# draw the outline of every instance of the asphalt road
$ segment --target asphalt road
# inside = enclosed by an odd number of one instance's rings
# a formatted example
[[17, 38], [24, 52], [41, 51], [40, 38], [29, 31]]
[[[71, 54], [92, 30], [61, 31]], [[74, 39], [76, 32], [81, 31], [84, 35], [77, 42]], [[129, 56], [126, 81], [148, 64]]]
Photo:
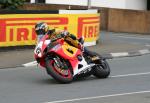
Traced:
[[[121, 58], [110, 60], [108, 61], [110, 65], [111, 70], [111, 74], [109, 78], [105, 79], [98, 79], [92, 76], [86, 79], [72, 82], [71, 84], [59, 84], [49, 76], [46, 73], [44, 69], [42, 70], [36, 67], [20, 68], [1, 69], [0, 72], [0, 103], [149, 103], [150, 101], [150, 55], [146, 55], [144, 56], [129, 58]], [[53, 102], [56, 101], [58, 102]]]
[[[106, 42], [104, 41], [110, 40], [114, 42], [124, 43], [128, 43], [140, 45], [144, 45], [148, 47], [150, 47], [150, 35], [145, 35], [147, 34], [143, 35], [145, 34], [134, 34], [126, 33], [122, 33], [108, 32], [110, 33], [106, 32], [102, 32], [101, 34], [103, 35], [101, 35], [102, 41]], [[107, 35], [107, 39], [106, 37]]]

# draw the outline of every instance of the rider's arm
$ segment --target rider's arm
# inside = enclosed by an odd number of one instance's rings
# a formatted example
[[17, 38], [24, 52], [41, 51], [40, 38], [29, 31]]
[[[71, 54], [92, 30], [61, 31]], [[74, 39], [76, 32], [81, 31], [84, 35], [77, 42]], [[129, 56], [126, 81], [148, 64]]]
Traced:
[[52, 34], [55, 32], [55, 29], [51, 29], [53, 30], [48, 30], [47, 34], [51, 35]]
[[77, 40], [76, 36], [72, 34], [68, 34], [68, 36], [74, 40]]

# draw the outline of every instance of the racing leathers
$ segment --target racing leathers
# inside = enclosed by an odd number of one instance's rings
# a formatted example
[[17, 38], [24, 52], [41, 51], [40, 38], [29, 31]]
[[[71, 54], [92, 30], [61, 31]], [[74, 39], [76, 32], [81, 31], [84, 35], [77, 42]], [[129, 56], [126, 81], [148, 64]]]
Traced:
[[49, 37], [49, 39], [53, 39], [58, 37], [57, 36], [61, 37], [59, 36], [63, 37], [66, 42], [70, 45], [82, 50], [83, 52], [83, 44], [79, 42], [77, 38], [76, 39], [76, 35], [75, 37], [74, 35], [69, 33], [69, 32], [65, 30], [61, 30], [53, 29], [48, 31]]

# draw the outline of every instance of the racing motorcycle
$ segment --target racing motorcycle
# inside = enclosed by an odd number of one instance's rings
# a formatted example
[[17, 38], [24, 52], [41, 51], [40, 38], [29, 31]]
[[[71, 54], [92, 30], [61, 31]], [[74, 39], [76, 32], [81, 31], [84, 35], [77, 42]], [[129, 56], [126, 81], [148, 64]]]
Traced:
[[35, 59], [40, 66], [45, 68], [48, 74], [49, 75], [55, 79], [57, 81], [61, 83], [69, 83], [78, 78], [87, 77], [91, 75], [93, 75], [97, 77], [98, 78], [106, 78], [109, 76], [110, 72], [110, 68], [106, 60], [96, 53], [93, 54], [95, 55], [89, 55], [88, 53], [84, 52], [77, 48], [70, 45], [65, 39], [60, 36], [58, 36], [55, 38], [50, 40], [49, 38], [48, 40], [48, 34], [46, 34], [39, 40], [35, 48], [34, 53]]

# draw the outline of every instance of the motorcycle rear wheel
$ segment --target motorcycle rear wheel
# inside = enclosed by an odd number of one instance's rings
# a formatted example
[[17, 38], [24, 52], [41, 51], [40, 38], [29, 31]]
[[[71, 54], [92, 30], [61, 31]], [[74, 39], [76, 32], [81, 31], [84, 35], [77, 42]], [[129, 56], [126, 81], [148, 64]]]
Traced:
[[110, 68], [108, 62], [105, 60], [99, 60], [98, 62], [100, 63], [96, 65], [93, 69], [93, 75], [98, 78], [107, 78], [110, 74]]
[[[70, 68], [66, 69], [63, 69], [59, 67], [57, 67], [55, 60], [54, 61], [55, 56], [52, 58], [47, 57], [45, 60], [46, 62], [46, 67], [47, 73], [53, 77], [54, 79], [60, 83], [69, 83], [73, 81], [73, 75]], [[60, 62], [59, 60], [58, 62]], [[64, 60], [63, 62], [65, 62]]]

